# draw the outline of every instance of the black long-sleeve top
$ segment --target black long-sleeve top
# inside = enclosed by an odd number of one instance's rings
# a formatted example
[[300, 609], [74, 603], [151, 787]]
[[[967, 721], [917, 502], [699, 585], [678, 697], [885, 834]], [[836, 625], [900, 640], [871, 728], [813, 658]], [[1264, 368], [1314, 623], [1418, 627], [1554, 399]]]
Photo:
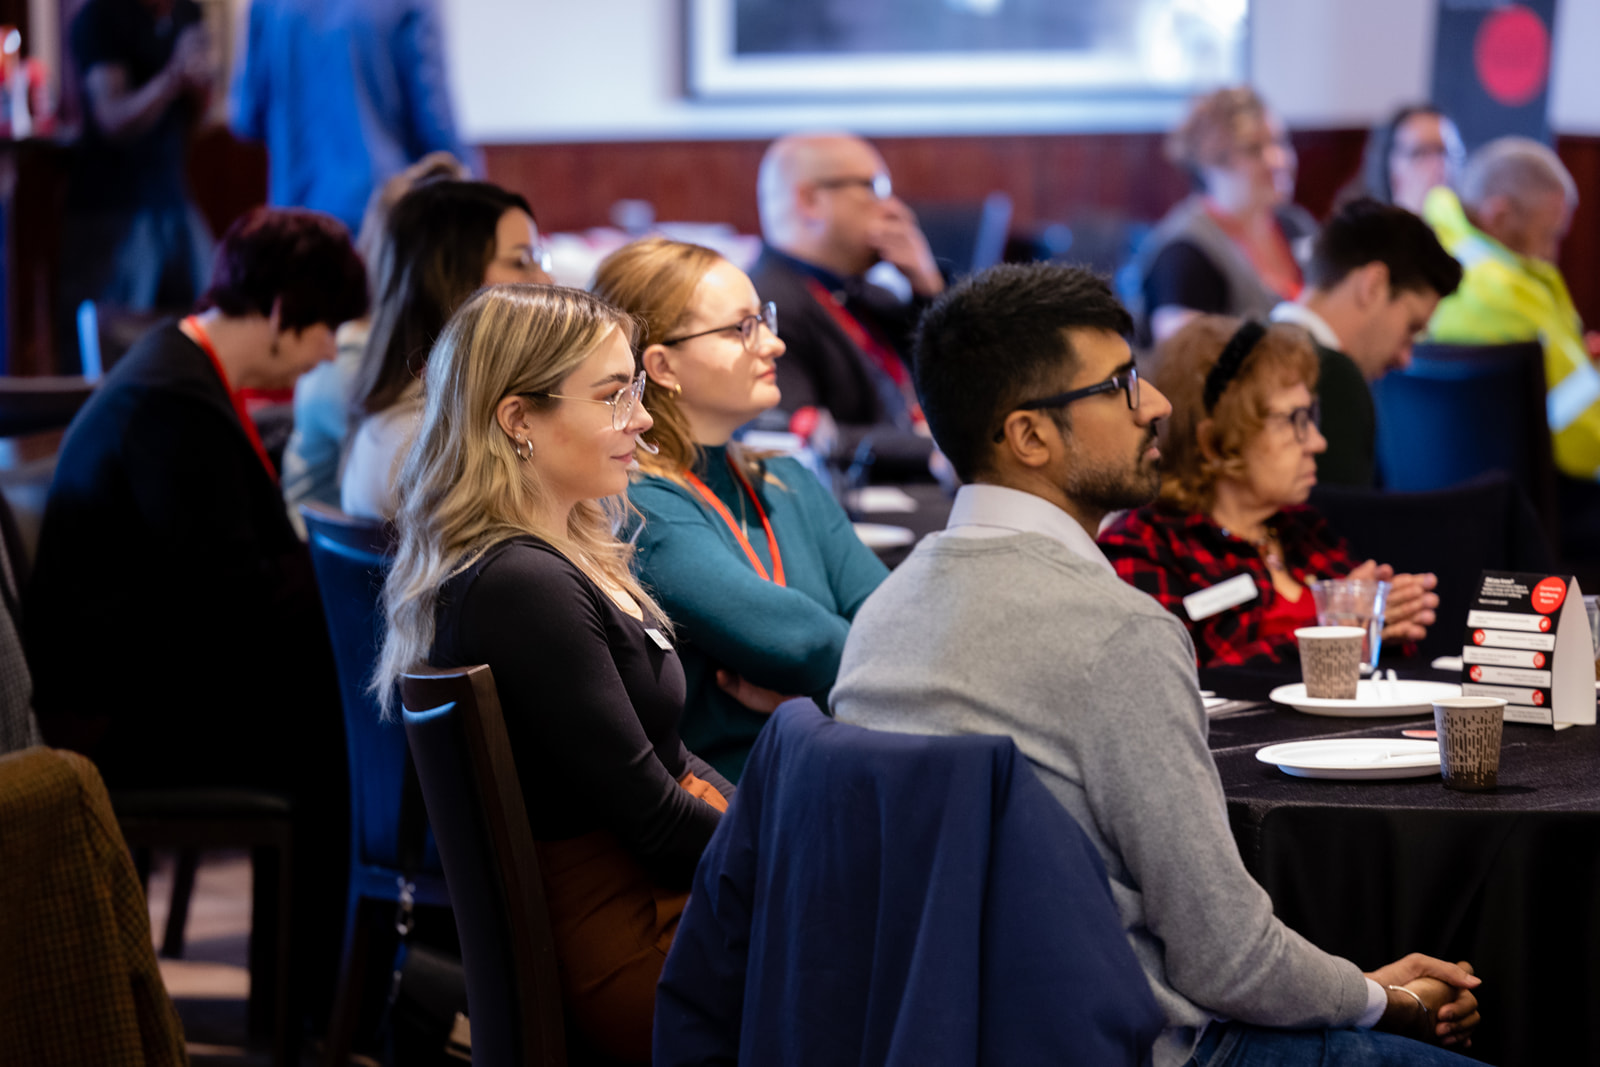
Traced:
[[503, 540], [441, 588], [436, 614], [436, 636], [430, 661], [441, 668], [488, 663], [494, 676], [533, 831], [536, 839], [561, 840], [606, 828], [664, 885], [688, 886], [697, 863], [721, 815], [677, 783], [690, 770], [728, 797], [734, 791], [724, 778], [686, 750], [677, 731], [685, 697], [684, 673], [676, 652], [657, 641], [653, 624], [633, 618], [556, 549], [534, 536]]

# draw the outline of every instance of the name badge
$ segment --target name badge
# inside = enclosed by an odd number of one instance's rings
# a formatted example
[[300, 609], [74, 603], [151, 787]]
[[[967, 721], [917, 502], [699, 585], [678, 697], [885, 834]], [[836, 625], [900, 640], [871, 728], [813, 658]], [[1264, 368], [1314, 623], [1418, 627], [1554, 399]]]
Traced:
[[671, 651], [673, 646], [670, 641], [659, 629], [648, 627], [644, 631], [656, 644], [661, 649], [667, 651]]
[[1246, 572], [1184, 597], [1182, 602], [1191, 620], [1197, 622], [1258, 597], [1259, 593], [1253, 577]]

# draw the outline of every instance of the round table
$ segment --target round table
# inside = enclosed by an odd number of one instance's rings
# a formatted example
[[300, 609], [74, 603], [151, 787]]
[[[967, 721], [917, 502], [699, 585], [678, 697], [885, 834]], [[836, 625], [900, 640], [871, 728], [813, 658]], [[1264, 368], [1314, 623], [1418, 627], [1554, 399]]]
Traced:
[[[1399, 737], [1401, 729], [1433, 726], [1431, 718], [1353, 719], [1316, 717], [1273, 704], [1253, 703], [1217, 715], [1210, 721], [1210, 743], [1227, 799], [1229, 816], [1242, 858], [1271, 896], [1279, 918], [1316, 944], [1369, 970], [1413, 950], [1452, 960], [1469, 959], [1485, 981], [1478, 993], [1484, 1019], [1470, 1054], [1502, 1066], [1600, 1064], [1600, 943], [1600, 730], [1506, 724], [1498, 791], [1480, 795], [1446, 790], [1438, 777], [1385, 781], [1339, 781], [1295, 778], [1254, 758], [1260, 747], [1282, 741], [1336, 737]], [[1236, 695], [1215, 675], [1209, 678], [1223, 696]]]

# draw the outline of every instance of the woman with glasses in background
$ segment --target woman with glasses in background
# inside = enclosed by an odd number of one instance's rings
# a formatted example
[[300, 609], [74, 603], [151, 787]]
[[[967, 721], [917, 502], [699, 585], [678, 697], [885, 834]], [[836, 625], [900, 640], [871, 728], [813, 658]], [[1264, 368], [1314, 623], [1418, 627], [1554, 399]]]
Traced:
[[641, 433], [649, 430], [627, 317], [582, 291], [548, 286], [495, 286], [468, 300], [442, 333], [426, 369], [426, 408], [398, 479], [398, 551], [383, 592], [388, 628], [373, 687], [390, 713], [399, 676], [420, 663], [450, 668], [485, 663], [492, 671], [538, 851], [555, 945], [574, 1062], [589, 1062], [595, 1049], [614, 1060], [648, 1063], [655, 988], [697, 865], [733, 787], [685, 748], [677, 729], [684, 699], [684, 676], [665, 615], [629, 571], [631, 549], [613, 534]]
[[1295, 299], [1304, 283], [1298, 257], [1317, 229], [1310, 215], [1292, 203], [1298, 159], [1283, 124], [1250, 87], [1219, 89], [1195, 100], [1182, 124], [1167, 138], [1167, 158], [1189, 175], [1196, 191], [1169, 211], [1141, 246], [1135, 264], [1140, 281], [1140, 340], [1160, 344], [1193, 316], [1204, 313], [1264, 317], [1281, 301]]
[[635, 316], [641, 325], [640, 364], [648, 376], [644, 400], [654, 420], [629, 498], [644, 520], [637, 536], [636, 571], [675, 623], [688, 684], [684, 718], [684, 741], [736, 781], [755, 738], [776, 705], [787, 695], [813, 696], [823, 704], [834, 681], [851, 618], [888, 571], [856, 536], [844, 511], [810, 471], [793, 459], [747, 454], [731, 439], [738, 428], [780, 402], [775, 365], [784, 352], [774, 304], [762, 303], [747, 275], [711, 249], [653, 237], [627, 246], [600, 264], [594, 293]]
[[1438, 185], [1452, 186], [1465, 162], [1465, 148], [1455, 123], [1439, 109], [1430, 105], [1409, 105], [1399, 109], [1369, 136], [1357, 187], [1340, 197], [1341, 202], [1363, 194], [1404, 208], [1420, 216], [1428, 193]]
[[453, 312], [482, 286], [513, 283], [549, 283], [549, 255], [542, 244], [531, 207], [523, 197], [486, 182], [433, 181], [402, 196], [390, 214], [381, 248], [371, 328], [354, 384], [354, 418], [360, 420], [351, 441], [340, 480], [340, 505], [346, 513], [373, 519], [391, 519], [395, 509], [395, 474], [422, 411], [422, 375], [431, 349]]
[[[1371, 560], [1357, 564], [1343, 538], [1306, 502], [1316, 480], [1316, 457], [1327, 445], [1319, 430], [1315, 390], [1319, 363], [1308, 336], [1300, 328], [1206, 315], [1187, 324], [1164, 347], [1153, 382], [1168, 398], [1174, 411], [1161, 427], [1162, 486], [1159, 500], [1124, 515], [1100, 533], [1099, 544], [1122, 578], [1154, 597], [1188, 626], [1201, 668], [1281, 662], [1296, 659], [1295, 628], [1316, 624], [1316, 609], [1307, 584], [1313, 578], [1373, 578], [1392, 582], [1383, 632], [1385, 640], [1420, 640], [1435, 617], [1434, 575], [1397, 575]], [[1215, 589], [1209, 598], [1192, 595]]]

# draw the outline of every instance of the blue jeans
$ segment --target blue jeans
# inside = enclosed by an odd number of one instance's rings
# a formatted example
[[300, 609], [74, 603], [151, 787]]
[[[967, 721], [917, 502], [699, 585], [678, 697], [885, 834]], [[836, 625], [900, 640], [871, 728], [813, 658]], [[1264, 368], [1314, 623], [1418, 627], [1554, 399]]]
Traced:
[[1219, 1023], [1209, 1026], [1186, 1067], [1469, 1067], [1477, 1062], [1451, 1051], [1392, 1034], [1358, 1029], [1289, 1030], [1268, 1029], [1237, 1022]]

